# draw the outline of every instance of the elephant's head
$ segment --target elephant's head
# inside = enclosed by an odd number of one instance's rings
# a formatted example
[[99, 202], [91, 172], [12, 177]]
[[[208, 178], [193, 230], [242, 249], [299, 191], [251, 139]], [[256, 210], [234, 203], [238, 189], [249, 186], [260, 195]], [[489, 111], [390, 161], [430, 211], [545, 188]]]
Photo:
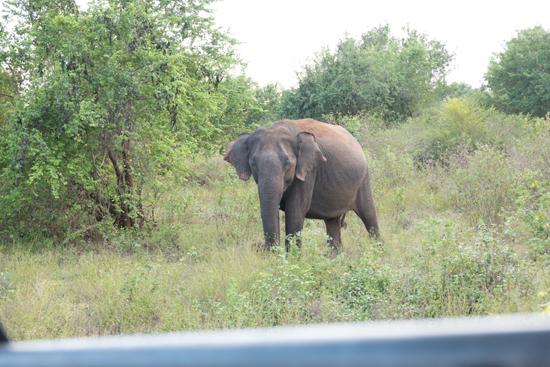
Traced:
[[267, 247], [278, 241], [279, 233], [279, 205], [284, 192], [297, 180], [316, 179], [308, 176], [314, 167], [321, 163], [326, 161], [317, 143], [314, 135], [308, 132], [302, 131], [292, 124], [284, 124], [268, 128], [259, 128], [251, 134], [241, 134], [237, 140], [227, 143], [227, 149], [224, 159], [234, 166], [239, 177], [243, 180], [248, 180], [252, 175], [258, 186], [263, 226]]

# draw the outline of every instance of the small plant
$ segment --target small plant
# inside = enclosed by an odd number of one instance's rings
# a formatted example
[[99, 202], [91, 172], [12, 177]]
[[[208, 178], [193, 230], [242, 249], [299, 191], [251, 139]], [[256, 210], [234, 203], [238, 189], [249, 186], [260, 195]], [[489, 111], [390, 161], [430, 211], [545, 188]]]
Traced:
[[373, 183], [373, 186], [380, 187], [386, 190], [390, 188], [394, 188], [401, 187], [410, 182], [415, 174], [414, 164], [412, 156], [406, 152], [393, 150], [391, 147], [387, 147], [377, 158], [377, 160], [370, 166]]
[[[548, 316], [550, 316], [550, 301], [547, 302], [539, 305], [539, 309], [545, 314]], [[541, 299], [542, 300], [549, 300], [548, 293], [544, 291], [537, 293], [537, 297]]]
[[527, 226], [534, 236], [529, 241], [534, 257], [544, 256], [550, 261], [550, 183], [545, 181], [541, 181], [531, 178], [526, 184], [517, 188], [516, 192], [518, 195], [517, 202], [518, 208], [517, 212], [520, 218]]
[[475, 226], [478, 222], [500, 224], [504, 221], [504, 214], [513, 208], [514, 202], [514, 190], [520, 177], [515, 169], [510, 164], [503, 153], [490, 146], [483, 146], [472, 155], [468, 157], [465, 165], [456, 167], [453, 177], [454, 192], [451, 197], [451, 201], [466, 217], [471, 224]]
[[14, 284], [12, 280], [11, 279], [13, 276], [13, 272], [4, 271], [0, 273], [0, 299], [6, 299], [10, 297], [14, 292]]

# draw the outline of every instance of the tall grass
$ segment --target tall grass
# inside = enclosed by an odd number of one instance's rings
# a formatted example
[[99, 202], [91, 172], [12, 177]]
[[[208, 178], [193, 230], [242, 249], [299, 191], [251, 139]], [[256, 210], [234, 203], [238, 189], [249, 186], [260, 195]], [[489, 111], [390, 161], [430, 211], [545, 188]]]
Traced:
[[483, 134], [466, 133], [477, 145], [458, 145], [435, 160], [419, 160], [430, 149], [426, 139], [448, 128], [448, 119], [460, 120], [437, 111], [452, 111], [452, 105], [444, 105], [399, 127], [386, 129], [372, 117], [356, 117], [353, 133], [363, 145], [371, 168], [372, 183], [384, 243], [370, 240], [360, 219], [351, 212], [346, 218], [347, 226], [343, 231], [344, 252], [334, 258], [327, 247], [324, 225], [320, 221], [306, 220], [300, 249], [293, 246], [289, 253], [280, 248], [269, 254], [258, 249], [263, 240], [257, 190], [252, 180], [243, 183], [221, 158], [198, 158], [188, 162], [189, 172], [184, 179], [164, 179], [162, 191], [155, 191], [154, 224], [139, 233], [100, 227], [62, 245], [48, 241], [22, 242], [6, 236], [0, 247], [0, 318], [12, 339], [21, 340], [204, 329], [250, 327], [310, 323], [454, 316], [539, 311], [539, 305], [549, 301], [550, 231], [548, 153], [543, 147], [550, 143], [548, 120], [502, 115], [483, 110], [475, 124]]

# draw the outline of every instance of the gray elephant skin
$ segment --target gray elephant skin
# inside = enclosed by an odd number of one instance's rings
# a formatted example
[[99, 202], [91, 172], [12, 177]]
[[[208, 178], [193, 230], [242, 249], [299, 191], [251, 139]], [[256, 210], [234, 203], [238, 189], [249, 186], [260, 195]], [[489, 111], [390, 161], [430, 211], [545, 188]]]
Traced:
[[237, 140], [228, 143], [224, 159], [234, 166], [240, 179], [247, 180], [252, 176], [257, 184], [259, 195], [266, 248], [270, 249], [279, 239], [279, 209], [285, 212], [287, 241], [285, 248], [289, 249], [288, 237], [302, 231], [305, 218], [324, 219], [331, 245], [339, 252], [342, 248], [341, 231], [346, 213], [352, 210], [358, 215], [371, 235], [380, 236], [376, 210], [371, 189], [367, 162], [362, 148], [353, 136], [340, 126], [332, 125], [310, 119], [277, 121], [272, 126], [258, 128], [254, 132], [241, 134]]

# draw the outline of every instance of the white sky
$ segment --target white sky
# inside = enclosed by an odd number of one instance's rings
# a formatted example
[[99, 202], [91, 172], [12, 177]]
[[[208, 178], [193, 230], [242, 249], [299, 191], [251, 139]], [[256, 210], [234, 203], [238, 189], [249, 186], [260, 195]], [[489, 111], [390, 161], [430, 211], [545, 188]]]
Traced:
[[[223, 0], [213, 4], [214, 16], [219, 26], [229, 30], [238, 41], [242, 42], [238, 49], [242, 59], [249, 64], [246, 73], [261, 85], [278, 81], [285, 89], [295, 86], [297, 81], [295, 72], [324, 45], [334, 48], [339, 39], [347, 32], [350, 36], [357, 37], [374, 27], [388, 22], [394, 34], [400, 34], [402, 28], [408, 26], [442, 42], [457, 55], [447, 81], [465, 82], [475, 87], [480, 86], [492, 54], [503, 50], [504, 42], [515, 36], [516, 31], [538, 25], [550, 30], [550, 0], [499, 1], [493, 0], [377, 0], [373, 1], [359, 0]], [[88, 0], [76, 0], [80, 6], [85, 6]]]
[[271, 82], [278, 82], [287, 88], [296, 85], [295, 71], [299, 70], [301, 65], [324, 45], [333, 48], [337, 42], [346, 32], [351, 36], [357, 37], [371, 28], [387, 22], [395, 34], [408, 24], [410, 29], [415, 29], [446, 44], [447, 48], [456, 54], [453, 70], [448, 77], [448, 81], [465, 82], [475, 87], [480, 85], [492, 54], [503, 50], [503, 43], [512, 38], [518, 30], [540, 25], [550, 30], [550, 0], [501, 1], [473, 0], [448, 1], [414, 0], [378, 0], [374, 1], [354, 0], [327, 1], [323, 0], [223, 0], [213, 5], [218, 25], [229, 29], [236, 39], [243, 43], [238, 48], [242, 59], [248, 63], [246, 74], [262, 85]]

